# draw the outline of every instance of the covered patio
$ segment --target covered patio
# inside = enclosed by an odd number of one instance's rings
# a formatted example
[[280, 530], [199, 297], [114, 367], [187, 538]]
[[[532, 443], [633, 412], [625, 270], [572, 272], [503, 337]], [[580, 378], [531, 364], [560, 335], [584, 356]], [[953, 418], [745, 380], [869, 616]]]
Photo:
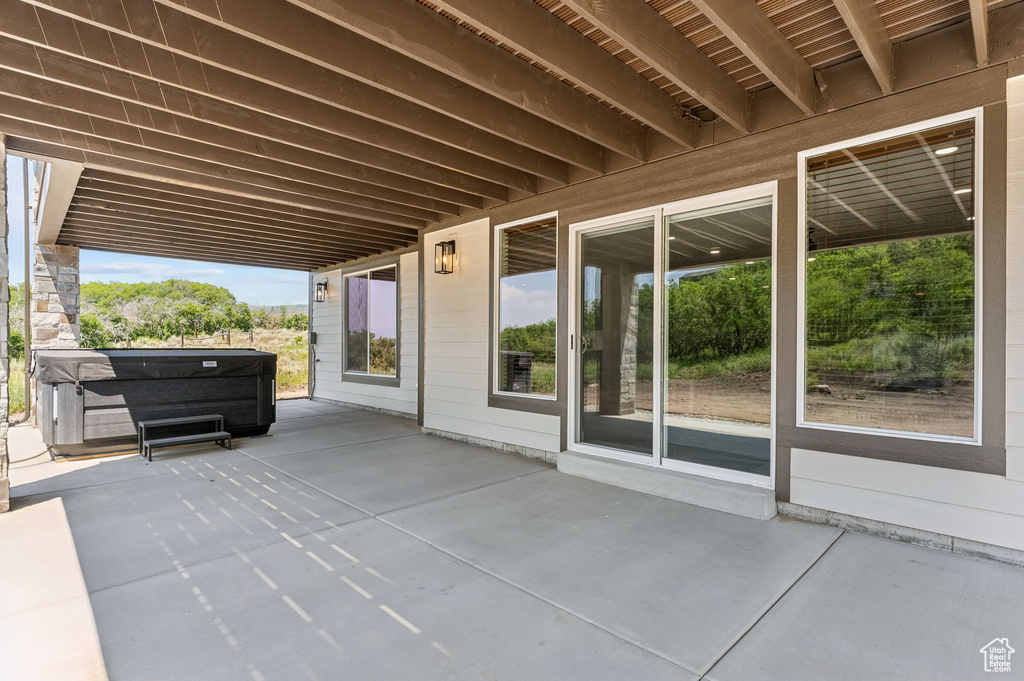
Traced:
[[[279, 421], [271, 436], [249, 439], [232, 452], [209, 446], [175, 450], [149, 464], [137, 456], [71, 464], [21, 464], [12, 469], [16, 512], [0, 517], [6, 555], [19, 557], [4, 570], [19, 586], [0, 614], [0, 661], [13, 678], [185, 679], [712, 679], [722, 681], [746, 679], [983, 678], [980, 646], [1018, 625], [1024, 591], [1020, 568], [789, 519], [764, 522], [678, 503], [558, 473], [543, 462], [425, 435], [408, 419], [299, 400], [279, 403]], [[38, 531], [65, 517], [69, 532]], [[73, 614], [83, 598], [95, 621]], [[46, 654], [30, 642], [47, 639]]]
[[[324, 679], [571, 679], [794, 680], [986, 678], [993, 644], [1005, 652], [1024, 640], [1024, 80], [1024, 0], [0, 0], [0, 153], [35, 161], [34, 251], [26, 250], [26, 353], [79, 346], [82, 336], [80, 249], [293, 270], [307, 274], [309, 399], [275, 401], [276, 373], [257, 385], [263, 436], [239, 439], [237, 449], [188, 446], [156, 455], [48, 462], [37, 430], [8, 426], [8, 239], [0, 238], [0, 505], [1, 572], [0, 677], [16, 679]], [[118, 416], [130, 440], [142, 420], [122, 392], [77, 375], [47, 389], [37, 412], [72, 435], [47, 445], [108, 445], [96, 423]], [[183, 418], [222, 418], [241, 390], [204, 401], [181, 388]], [[191, 358], [189, 379], [208, 380], [225, 367]]]

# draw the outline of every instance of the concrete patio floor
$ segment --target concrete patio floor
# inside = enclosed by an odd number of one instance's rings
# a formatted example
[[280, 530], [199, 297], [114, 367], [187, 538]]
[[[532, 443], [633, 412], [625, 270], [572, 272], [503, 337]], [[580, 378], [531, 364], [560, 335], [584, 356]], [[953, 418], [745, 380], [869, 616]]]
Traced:
[[[62, 660], [52, 679], [102, 679], [94, 656], [67, 652], [88, 628], [89, 607], [109, 678], [136, 681], [152, 679], [350, 679], [681, 680], [986, 679], [979, 648], [998, 636], [1024, 645], [1024, 569], [782, 518], [764, 523], [562, 475], [545, 463], [421, 434], [414, 421], [303, 400], [281, 402], [272, 436], [241, 441], [235, 451], [198, 447], [161, 452], [149, 464], [137, 455], [75, 464], [34, 461], [11, 468], [13, 511], [0, 519], [0, 540], [21, 539], [44, 565], [9, 552], [2, 558], [6, 597], [0, 613], [0, 675], [29, 667], [24, 656], [43, 654]], [[42, 588], [52, 590], [45, 603], [29, 596]], [[1004, 678], [1024, 678], [1023, 660]], [[43, 508], [51, 515], [31, 533]], [[73, 617], [61, 609], [76, 603]]]

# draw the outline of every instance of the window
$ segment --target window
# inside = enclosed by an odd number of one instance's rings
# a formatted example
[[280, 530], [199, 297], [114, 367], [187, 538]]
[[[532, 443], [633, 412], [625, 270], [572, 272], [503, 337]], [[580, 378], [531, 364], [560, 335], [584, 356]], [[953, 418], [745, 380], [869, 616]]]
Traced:
[[978, 196], [975, 117], [964, 120], [933, 122], [895, 137], [803, 154], [805, 183], [804, 326], [804, 385], [802, 405], [803, 422], [835, 427], [862, 428], [970, 440], [976, 434], [976, 241]]
[[397, 377], [398, 282], [396, 265], [392, 265], [345, 276], [346, 293], [345, 370], [349, 373], [389, 377]]
[[537, 397], [554, 398], [556, 394], [557, 243], [557, 216], [551, 215], [499, 227], [496, 234], [496, 294], [497, 302], [495, 391]]

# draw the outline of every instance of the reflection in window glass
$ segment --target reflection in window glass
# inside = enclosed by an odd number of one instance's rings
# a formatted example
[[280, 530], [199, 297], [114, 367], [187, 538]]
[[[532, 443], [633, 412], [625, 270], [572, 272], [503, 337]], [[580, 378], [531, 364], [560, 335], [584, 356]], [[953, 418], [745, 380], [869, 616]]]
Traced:
[[965, 437], [974, 436], [975, 317], [975, 133], [974, 119], [813, 157], [807, 160], [806, 367], [805, 421], [810, 422]]
[[557, 233], [556, 219], [552, 218], [499, 230], [498, 295], [498, 368], [495, 390], [500, 391], [553, 397], [556, 393], [556, 387]]
[[347, 305], [347, 334], [346, 353], [347, 357], [346, 370], [356, 372], [366, 372], [368, 364], [367, 357], [367, 276], [364, 274], [346, 277], [347, 293], [346, 297]]
[[578, 298], [580, 336], [578, 362], [578, 442], [622, 450], [653, 456], [654, 308], [654, 244], [655, 224], [651, 218], [638, 223], [583, 234], [580, 241], [580, 264], [583, 275]]
[[392, 267], [370, 272], [369, 279], [370, 306], [369, 313], [369, 370], [371, 374], [394, 376], [396, 372], [397, 326], [397, 292], [396, 269]]
[[398, 318], [397, 295], [397, 268], [392, 266], [346, 277], [346, 371], [353, 373], [368, 373], [374, 375], [395, 376], [397, 364], [397, 334]]
[[770, 472], [771, 376], [771, 267], [773, 210], [771, 196], [665, 217], [665, 343], [664, 456], [669, 459], [769, 476]]

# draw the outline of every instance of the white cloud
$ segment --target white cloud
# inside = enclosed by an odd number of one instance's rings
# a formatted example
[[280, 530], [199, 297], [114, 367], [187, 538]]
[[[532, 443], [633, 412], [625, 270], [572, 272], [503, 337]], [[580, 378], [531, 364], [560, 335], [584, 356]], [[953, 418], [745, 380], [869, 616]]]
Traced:
[[545, 289], [526, 289], [517, 287], [502, 281], [500, 285], [501, 299], [501, 320], [503, 326], [520, 326], [544, 321], [556, 317], [557, 301], [556, 292]]
[[209, 268], [207, 269], [187, 269], [180, 272], [180, 275], [200, 277], [221, 275], [224, 274], [224, 270], [213, 268]]
[[134, 261], [128, 261], [126, 262], [112, 262], [89, 265], [83, 268], [86, 274], [112, 273], [123, 274], [129, 274], [152, 275], [173, 270], [172, 265], [140, 262]]
[[119, 275], [131, 275], [135, 277], [152, 280], [174, 278], [205, 277], [215, 276], [225, 274], [224, 270], [217, 268], [199, 268], [179, 269], [172, 265], [163, 263], [151, 263], [139, 261], [124, 261], [120, 262], [110, 262], [84, 265], [82, 269], [82, 275], [83, 281], [89, 281], [108, 280]]

